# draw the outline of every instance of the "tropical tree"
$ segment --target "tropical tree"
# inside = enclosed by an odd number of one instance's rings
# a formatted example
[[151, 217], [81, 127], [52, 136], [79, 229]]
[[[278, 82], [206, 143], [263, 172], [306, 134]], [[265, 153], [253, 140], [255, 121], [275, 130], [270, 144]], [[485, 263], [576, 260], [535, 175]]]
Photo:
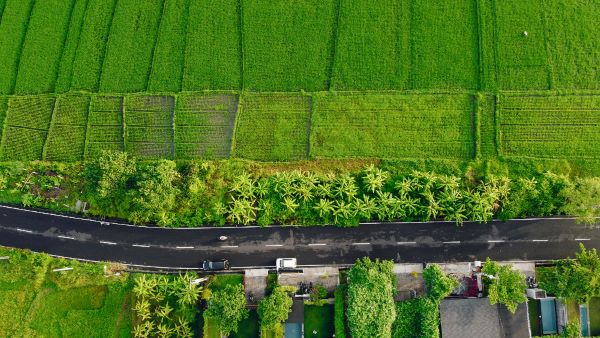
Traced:
[[525, 292], [527, 287], [525, 280], [525, 276], [520, 272], [512, 269], [512, 265], [501, 265], [487, 258], [482, 270], [486, 276], [488, 281], [488, 297], [491, 305], [498, 303], [504, 304], [511, 313], [515, 313], [519, 304], [527, 301]]
[[241, 284], [235, 285], [228, 285], [222, 290], [216, 291], [211, 295], [206, 312], [206, 314], [216, 326], [219, 330], [221, 336], [228, 336], [233, 332], [237, 332], [239, 323], [248, 316], [249, 313], [246, 307], [246, 299], [243, 288]]
[[273, 290], [270, 296], [267, 297], [260, 301], [257, 311], [260, 319], [261, 327], [267, 330], [271, 330], [275, 329], [288, 318], [293, 302], [288, 293], [293, 292], [294, 288], [286, 287], [277, 285]]
[[363, 178], [363, 182], [369, 192], [373, 193], [382, 189], [386, 182], [389, 177], [389, 173], [381, 170], [380, 168], [375, 168], [372, 164], [365, 169], [365, 175]]
[[458, 285], [458, 281], [457, 280], [446, 275], [441, 269], [439, 265], [435, 264], [429, 264], [423, 271], [423, 279], [424, 277], [427, 292], [427, 296], [433, 300], [438, 303], [444, 298], [450, 294]]

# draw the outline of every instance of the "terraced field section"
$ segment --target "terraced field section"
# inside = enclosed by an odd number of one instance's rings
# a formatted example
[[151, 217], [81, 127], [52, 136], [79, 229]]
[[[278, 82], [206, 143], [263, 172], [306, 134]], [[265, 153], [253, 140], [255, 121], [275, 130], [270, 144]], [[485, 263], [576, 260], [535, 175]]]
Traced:
[[94, 96], [91, 101], [89, 114], [87, 123], [86, 142], [85, 153], [84, 158], [91, 159], [99, 155], [102, 150], [124, 150], [123, 119], [123, 112], [124, 106], [123, 97], [117, 96]]
[[429, 157], [440, 158], [469, 159], [473, 157], [474, 148], [473, 127], [474, 101], [470, 95], [462, 94], [368, 94], [345, 94], [316, 96], [311, 129], [311, 156], [332, 158], [339, 157], [425, 158]]
[[85, 151], [85, 138], [87, 126], [88, 114], [90, 99], [90, 95], [65, 95], [58, 97], [44, 150], [43, 158], [47, 160], [58, 161], [74, 161], [82, 159]]
[[508, 94], [500, 96], [498, 103], [498, 121], [500, 145], [500, 153], [507, 156], [524, 156], [550, 158], [576, 159], [581, 158], [600, 158], [600, 95], [555, 95], [551, 96], [542, 94], [534, 95], [526, 94]]
[[173, 146], [173, 115], [175, 103], [175, 98], [172, 96], [140, 96], [134, 95], [126, 97], [125, 114], [125, 150], [129, 153], [141, 158], [173, 158], [174, 151]]

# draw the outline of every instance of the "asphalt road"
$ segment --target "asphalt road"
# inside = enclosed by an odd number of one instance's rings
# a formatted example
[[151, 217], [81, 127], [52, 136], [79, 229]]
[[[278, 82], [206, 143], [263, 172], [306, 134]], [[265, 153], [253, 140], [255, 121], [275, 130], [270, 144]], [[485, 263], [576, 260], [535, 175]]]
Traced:
[[[341, 265], [353, 263], [358, 257], [369, 256], [373, 258], [392, 259], [396, 262], [444, 262], [482, 260], [488, 257], [498, 260], [549, 260], [574, 256], [580, 242], [591, 248], [600, 248], [600, 231], [576, 224], [573, 218], [549, 218], [517, 220], [506, 222], [495, 221], [487, 224], [467, 223], [462, 227], [446, 222], [412, 223], [368, 223], [355, 228], [315, 227], [240, 227], [177, 229], [139, 227], [20, 209], [8, 206], [0, 206], [0, 245], [27, 249], [70, 258], [98, 261], [113, 261], [151, 268], [198, 268], [204, 259], [228, 258], [234, 268], [259, 267], [272, 267], [277, 257], [297, 257], [299, 266]], [[219, 240], [219, 236], [228, 236], [226, 241]]]

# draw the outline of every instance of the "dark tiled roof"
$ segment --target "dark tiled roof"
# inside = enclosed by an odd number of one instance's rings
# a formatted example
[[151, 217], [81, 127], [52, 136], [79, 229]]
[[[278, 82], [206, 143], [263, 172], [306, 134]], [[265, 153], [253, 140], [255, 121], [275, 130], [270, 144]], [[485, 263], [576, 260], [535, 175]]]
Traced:
[[442, 330], [442, 338], [461, 338], [468, 337], [491, 338], [502, 338], [506, 337], [523, 338], [530, 338], [527, 307], [526, 303], [519, 305], [517, 312], [513, 315], [502, 305], [490, 305], [487, 298], [479, 299], [451, 299], [443, 300], [440, 306]]

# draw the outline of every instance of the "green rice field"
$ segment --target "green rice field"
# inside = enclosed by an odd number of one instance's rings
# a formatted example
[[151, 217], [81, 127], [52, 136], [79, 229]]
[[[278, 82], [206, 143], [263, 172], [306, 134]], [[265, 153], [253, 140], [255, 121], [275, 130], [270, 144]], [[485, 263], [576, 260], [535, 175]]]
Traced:
[[237, 157], [265, 161], [277, 161], [328, 158], [432, 158], [467, 160], [499, 157], [523, 157], [578, 160], [600, 159], [600, 66], [600, 39], [600, 0], [555, 0], [550, 2], [517, 0], [458, 0], [446, 3], [430, 0], [379, 1], [297, 0], [214, 1], [168, 0], [0, 0], [0, 121], [2, 125], [0, 152], [1, 160], [31, 160], [74, 161], [93, 158], [103, 149], [125, 150], [140, 158], [196, 159]]

